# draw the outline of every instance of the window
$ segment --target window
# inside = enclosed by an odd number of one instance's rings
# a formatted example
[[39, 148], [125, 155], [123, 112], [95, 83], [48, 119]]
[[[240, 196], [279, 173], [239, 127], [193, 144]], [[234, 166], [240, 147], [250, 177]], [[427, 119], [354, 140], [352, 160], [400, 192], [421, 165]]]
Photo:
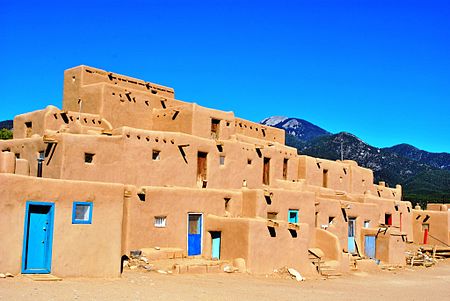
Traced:
[[291, 223], [298, 223], [298, 209], [290, 209], [288, 212], [288, 222]]
[[247, 164], [250, 165], [252, 164], [252, 160], [251, 159], [247, 159]]
[[43, 151], [39, 151], [38, 157], [37, 162], [38, 160], [37, 173], [37, 177], [42, 177], [43, 171], [43, 163], [45, 159], [45, 152]]
[[153, 150], [152, 154], [152, 158], [155, 162], [156, 161], [160, 160], [160, 153], [162, 153], [158, 150]]
[[211, 122], [211, 136], [213, 139], [217, 139], [219, 138], [220, 120], [216, 119], [212, 119]]
[[369, 228], [370, 224], [370, 220], [365, 220], [364, 223], [364, 228]]
[[392, 214], [390, 214], [386, 213], [385, 216], [385, 225], [389, 225], [388, 226], [392, 225]]
[[166, 227], [166, 216], [155, 216], [154, 221], [154, 226], [158, 228], [162, 228]]
[[[207, 153], [203, 152], [198, 152], [197, 157], [197, 182], [202, 183], [203, 183], [207, 180]], [[204, 184], [201, 186], [203, 187]]]
[[267, 212], [267, 219], [276, 220], [277, 218], [277, 214], [279, 213], [275, 212]]
[[268, 158], [264, 157], [263, 162], [263, 184], [265, 185], [269, 185], [270, 183], [270, 158]]
[[225, 156], [220, 156], [219, 159], [219, 163], [220, 165], [224, 165], [225, 163]]
[[288, 159], [286, 158], [284, 158], [283, 163], [283, 180], [286, 180], [287, 179], [288, 163]]
[[325, 169], [323, 171], [323, 187], [327, 188], [328, 186], [328, 171], [329, 170]]
[[31, 137], [32, 133], [32, 122], [25, 122], [25, 126], [26, 130], [25, 135], [26, 133], [26, 138], [27, 138]]
[[329, 216], [328, 220], [328, 224], [331, 225], [334, 223], [335, 217], [333, 216]]
[[93, 203], [91, 202], [75, 202], [73, 203], [72, 224], [91, 224], [92, 222], [92, 215]]
[[85, 153], [84, 159], [85, 163], [93, 163], [93, 161], [95, 154], [91, 153]]

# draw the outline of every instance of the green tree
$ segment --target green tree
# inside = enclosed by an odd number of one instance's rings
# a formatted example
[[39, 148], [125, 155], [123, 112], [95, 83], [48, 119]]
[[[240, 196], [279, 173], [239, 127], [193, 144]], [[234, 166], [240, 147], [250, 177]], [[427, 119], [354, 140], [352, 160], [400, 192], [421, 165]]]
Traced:
[[4, 128], [0, 130], [0, 139], [5, 140], [14, 138], [13, 137], [13, 132], [10, 130]]

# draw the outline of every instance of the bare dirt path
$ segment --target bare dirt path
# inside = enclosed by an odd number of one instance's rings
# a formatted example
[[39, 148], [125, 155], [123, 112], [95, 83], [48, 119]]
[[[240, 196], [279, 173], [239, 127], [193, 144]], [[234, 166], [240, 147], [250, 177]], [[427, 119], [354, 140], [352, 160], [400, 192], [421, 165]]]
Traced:
[[385, 300], [393, 301], [412, 300], [450, 300], [450, 260], [431, 268], [416, 267], [393, 271], [380, 271], [373, 273], [358, 272], [335, 279], [323, 280], [311, 280], [303, 282], [296, 282], [295, 280], [237, 274], [170, 275], [162, 275], [152, 272], [126, 272], [122, 279], [109, 280], [101, 279], [65, 279], [59, 282], [36, 282], [22, 276], [0, 280], [0, 300], [182, 300], [256, 300], [260, 301], [269, 300]]

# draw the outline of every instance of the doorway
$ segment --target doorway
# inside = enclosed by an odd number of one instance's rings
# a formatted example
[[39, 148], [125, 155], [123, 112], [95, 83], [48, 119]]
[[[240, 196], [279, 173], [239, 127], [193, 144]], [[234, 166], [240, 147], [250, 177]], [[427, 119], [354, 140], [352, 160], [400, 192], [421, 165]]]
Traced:
[[202, 214], [200, 213], [189, 213], [188, 216], [188, 256], [200, 255], [201, 253], [202, 239]]
[[365, 236], [365, 241], [364, 248], [366, 257], [373, 259], [375, 259], [376, 237], [375, 239], [375, 236], [367, 236], [369, 235]]
[[206, 184], [207, 176], [207, 153], [203, 152], [198, 152], [197, 159], [197, 181], [200, 185], [200, 187], [202, 187]]
[[27, 202], [26, 206], [24, 236], [22, 258], [22, 273], [35, 274], [45, 274], [51, 272], [52, 246], [53, 232], [54, 208], [54, 203], [32, 202]]
[[356, 218], [352, 217], [349, 217], [348, 226], [348, 253], [350, 253], [352, 254], [356, 252], [355, 247], [355, 236], [356, 222]]
[[211, 236], [211, 258], [214, 259], [220, 259], [221, 243], [221, 232], [219, 231], [212, 231], [210, 232]]

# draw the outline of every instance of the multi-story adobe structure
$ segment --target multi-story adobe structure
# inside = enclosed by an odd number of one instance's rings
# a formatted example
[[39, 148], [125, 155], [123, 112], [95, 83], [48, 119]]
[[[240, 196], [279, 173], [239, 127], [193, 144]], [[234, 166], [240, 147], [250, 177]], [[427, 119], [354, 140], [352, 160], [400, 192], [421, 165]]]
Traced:
[[309, 259], [309, 249], [327, 260], [335, 260], [341, 270], [347, 270], [353, 254], [376, 259], [386, 263], [403, 264], [405, 243], [414, 241], [419, 233], [412, 220], [418, 213], [412, 209], [410, 203], [401, 201], [401, 187], [390, 188], [382, 183], [373, 185], [373, 172], [350, 161], [331, 161], [297, 154], [297, 150], [284, 145], [284, 131], [238, 118], [231, 112], [224, 112], [177, 100], [171, 88], [85, 66], [65, 70], [62, 109], [50, 106], [42, 110], [16, 116], [14, 120], [14, 139], [0, 142], [0, 268], [17, 273], [53, 273], [60, 276], [116, 276], [120, 275], [121, 259], [132, 250], [154, 246], [183, 249], [185, 256], [198, 256], [228, 260], [244, 258], [248, 272], [267, 273], [284, 266], [292, 267], [307, 275], [316, 271]]

